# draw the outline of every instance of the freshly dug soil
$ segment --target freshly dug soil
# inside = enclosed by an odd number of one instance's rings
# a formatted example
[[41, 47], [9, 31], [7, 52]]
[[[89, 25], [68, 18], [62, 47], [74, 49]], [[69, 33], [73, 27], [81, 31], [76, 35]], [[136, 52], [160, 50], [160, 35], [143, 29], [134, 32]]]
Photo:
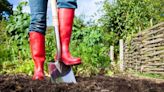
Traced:
[[88, 77], [77, 77], [78, 84], [67, 84], [63, 83], [59, 84], [51, 84], [49, 78], [43, 81], [35, 81], [31, 80], [31, 76], [23, 75], [0, 75], [0, 92], [164, 92], [164, 84], [163, 80], [159, 81], [148, 79], [143, 79], [132, 77], [127, 76], [115, 77], [100, 76]]

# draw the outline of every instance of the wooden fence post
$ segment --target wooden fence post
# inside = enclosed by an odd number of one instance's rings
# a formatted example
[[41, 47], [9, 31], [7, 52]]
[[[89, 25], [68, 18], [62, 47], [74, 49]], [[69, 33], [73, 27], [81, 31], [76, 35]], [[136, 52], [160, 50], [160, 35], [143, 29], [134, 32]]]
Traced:
[[124, 46], [123, 45], [123, 39], [120, 39], [119, 42], [119, 53], [120, 65], [120, 71], [124, 71], [124, 67], [123, 54], [124, 56], [123, 50]]
[[114, 46], [110, 46], [110, 58], [113, 63], [114, 60]]

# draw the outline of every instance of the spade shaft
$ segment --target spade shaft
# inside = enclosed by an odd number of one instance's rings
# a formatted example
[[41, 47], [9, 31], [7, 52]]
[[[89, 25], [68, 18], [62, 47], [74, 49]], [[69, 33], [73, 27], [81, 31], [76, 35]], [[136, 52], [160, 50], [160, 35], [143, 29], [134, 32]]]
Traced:
[[61, 56], [61, 52], [60, 39], [59, 26], [58, 16], [57, 9], [57, 5], [56, 0], [51, 0], [52, 16], [52, 22], [54, 26], [55, 30], [56, 39], [57, 47], [57, 54], [56, 61], [59, 61]]

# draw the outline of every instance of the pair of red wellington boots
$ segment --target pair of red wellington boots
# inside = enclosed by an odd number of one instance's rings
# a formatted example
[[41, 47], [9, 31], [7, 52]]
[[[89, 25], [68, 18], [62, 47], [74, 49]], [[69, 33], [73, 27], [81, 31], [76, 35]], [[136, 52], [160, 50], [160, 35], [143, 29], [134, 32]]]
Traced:
[[[69, 51], [69, 45], [72, 32], [72, 28], [74, 15], [74, 9], [72, 9], [60, 8], [59, 10], [58, 8], [59, 25], [59, 29], [61, 44], [61, 58], [64, 64], [67, 65], [76, 65], [81, 63], [81, 59], [80, 58], [76, 58], [72, 57]], [[38, 32], [33, 31], [29, 33], [30, 42], [30, 46], [32, 57], [34, 61], [34, 74], [32, 79], [35, 80], [43, 80], [44, 78], [44, 69], [45, 53], [45, 39], [44, 35]]]

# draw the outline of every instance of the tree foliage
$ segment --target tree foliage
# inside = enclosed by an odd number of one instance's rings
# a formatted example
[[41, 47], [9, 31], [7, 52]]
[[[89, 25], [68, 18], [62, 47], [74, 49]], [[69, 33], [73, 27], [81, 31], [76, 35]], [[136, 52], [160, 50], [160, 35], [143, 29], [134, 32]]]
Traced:
[[29, 57], [29, 53], [27, 53], [29, 49], [27, 49], [28, 47], [28, 29], [30, 22], [30, 17], [28, 13], [23, 13], [22, 10], [23, 6], [26, 6], [27, 4], [27, 2], [21, 2], [17, 7], [15, 11], [14, 11], [12, 16], [9, 17], [9, 19], [8, 24], [6, 28], [6, 32], [10, 38], [9, 42], [11, 43], [8, 43], [12, 45], [12, 50], [13, 48], [12, 52], [13, 54], [11, 55], [14, 55], [13, 58], [14, 59], [20, 58], [25, 59], [28, 55]]
[[6, 0], [0, 0], [0, 19], [1, 21], [2, 17], [4, 17], [5, 14], [8, 15], [12, 14], [12, 8], [13, 6]]
[[[164, 11], [164, 10], [162, 7], [162, 6], [164, 3], [164, 1], [162, 0], [158, 0], [159, 2], [152, 0], [115, 0], [115, 2], [111, 4], [106, 0], [104, 3], [103, 8], [104, 12], [104, 16], [101, 17], [100, 21], [103, 25], [103, 30], [109, 34], [106, 38], [110, 40], [107, 40], [109, 42], [112, 44], [117, 44], [119, 39], [124, 38], [124, 39], [128, 37], [130, 35], [132, 35], [146, 28], [151, 26], [153, 23], [153, 25], [163, 20], [163, 16], [161, 16]], [[111, 40], [109, 39], [113, 39]]]
[[102, 31], [104, 31], [104, 40], [107, 44], [105, 45], [113, 45], [118, 46], [119, 39], [130, 39], [132, 36], [134, 34], [151, 26], [160, 22], [161, 20], [162, 22], [164, 18], [162, 15], [164, 11], [162, 6], [163, 6], [164, 3], [163, 0], [156, 0], [158, 1], [150, 0], [116, 0], [112, 3], [109, 3], [108, 0], [105, 0], [103, 4], [103, 10], [104, 14], [99, 20], [99, 22], [102, 26]]

